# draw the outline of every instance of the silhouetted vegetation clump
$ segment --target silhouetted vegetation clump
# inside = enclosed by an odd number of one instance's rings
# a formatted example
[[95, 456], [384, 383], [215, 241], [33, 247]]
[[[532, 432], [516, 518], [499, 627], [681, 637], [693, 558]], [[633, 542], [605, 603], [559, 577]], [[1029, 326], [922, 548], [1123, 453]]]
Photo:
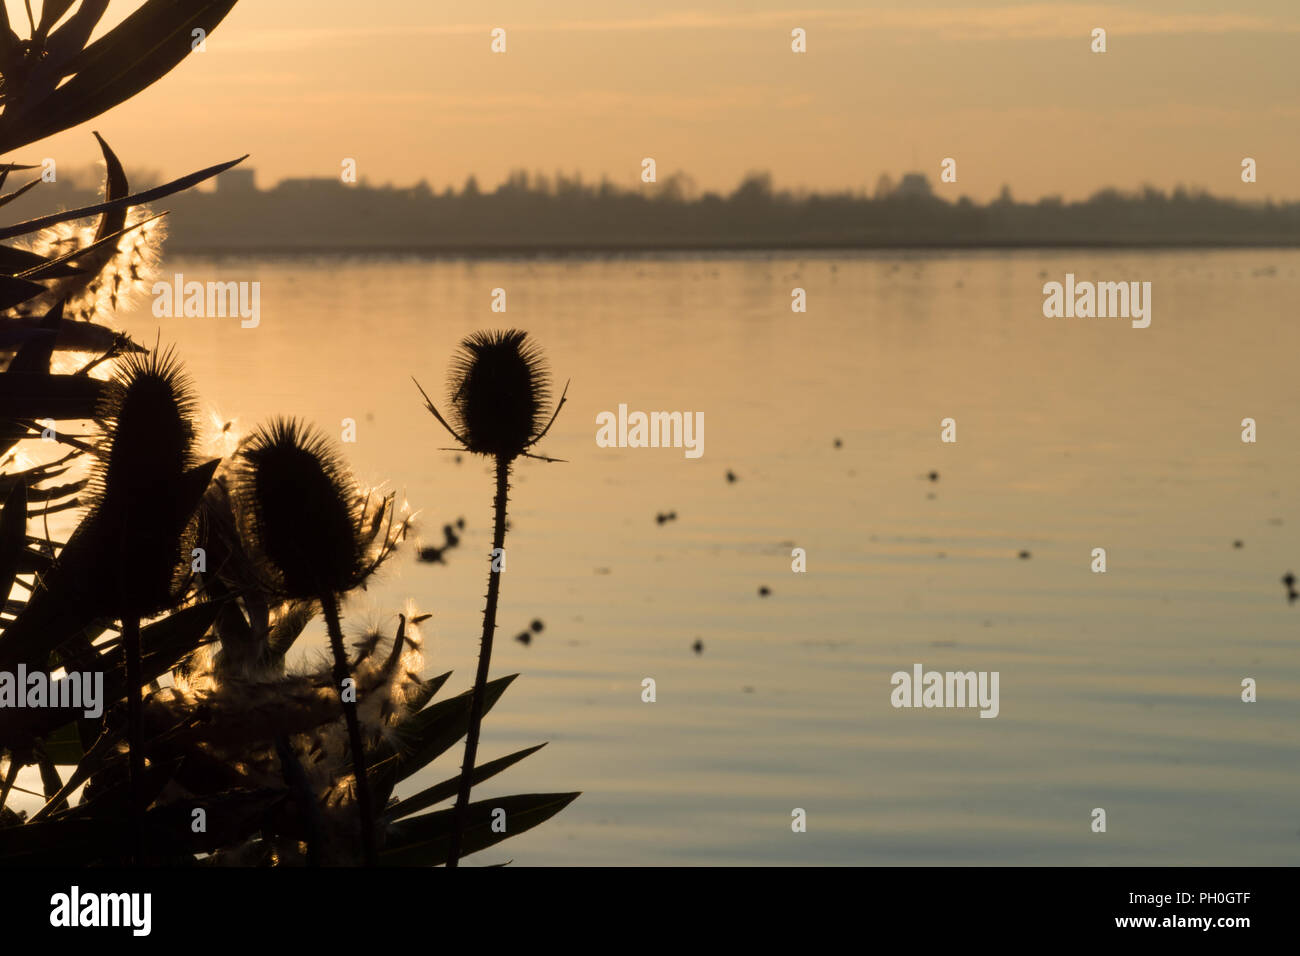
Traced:
[[[148, 287], [158, 265], [162, 229], [145, 206], [236, 166], [236, 159], [133, 194], [123, 166], [102, 138], [104, 195], [0, 230], [0, 575], [0, 683], [13, 694], [16, 674], [65, 672], [64, 691], [82, 677], [103, 679], [99, 712], [69, 695], [22, 707], [0, 696], [0, 865], [315, 865], [344, 864], [435, 865], [480, 850], [547, 820], [578, 794], [528, 794], [427, 812], [540, 749], [530, 746], [398, 799], [395, 790], [455, 745], [504, 692], [514, 676], [477, 682], [472, 692], [434, 701], [451, 674], [425, 678], [419, 616], [398, 615], [392, 634], [371, 629], [346, 646], [339, 611], [407, 538], [411, 519], [391, 495], [360, 488], [337, 452], [307, 426], [280, 418], [218, 455], [204, 455], [193, 386], [171, 350], [145, 347], [104, 323], [130, 295]], [[105, 112], [162, 77], [191, 51], [192, 30], [214, 30], [236, 0], [152, 0], [89, 44], [106, 2], [47, 0], [20, 40], [0, 4], [0, 149], [7, 153]], [[491, 405], [499, 380], [473, 373], [459, 421], [477, 449], [505, 456], [538, 415], [525, 401]], [[331, 663], [290, 665], [288, 657], [318, 612], [325, 618]], [[30, 814], [9, 808], [21, 768], [39, 769], [42, 805]], [[0, 197], [0, 207], [28, 193], [50, 195], [38, 178]], [[12, 173], [36, 166], [0, 163], [0, 191]], [[509, 834], [491, 827], [495, 809], [509, 814]], [[226, 421], [217, 438], [235, 439]]]

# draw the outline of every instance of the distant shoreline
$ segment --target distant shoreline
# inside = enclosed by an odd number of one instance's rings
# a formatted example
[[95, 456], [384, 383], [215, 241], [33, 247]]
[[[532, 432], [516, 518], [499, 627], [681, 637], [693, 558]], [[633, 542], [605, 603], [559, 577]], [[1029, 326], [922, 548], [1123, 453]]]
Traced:
[[470, 245], [445, 244], [413, 245], [271, 245], [241, 244], [237, 246], [168, 243], [170, 254], [211, 257], [247, 257], [253, 255], [272, 255], [289, 257], [338, 256], [410, 257], [427, 259], [448, 258], [497, 258], [632, 257], [660, 254], [716, 254], [764, 252], [865, 252], [1077, 250], [1156, 251], [1256, 249], [1300, 249], [1300, 240], [1288, 239], [1233, 240], [1192, 238], [1175, 240], [1161, 238], [1149, 240], [987, 240], [879, 241], [865, 240], [755, 241], [720, 244], [712, 243], [644, 243], [492, 244]]

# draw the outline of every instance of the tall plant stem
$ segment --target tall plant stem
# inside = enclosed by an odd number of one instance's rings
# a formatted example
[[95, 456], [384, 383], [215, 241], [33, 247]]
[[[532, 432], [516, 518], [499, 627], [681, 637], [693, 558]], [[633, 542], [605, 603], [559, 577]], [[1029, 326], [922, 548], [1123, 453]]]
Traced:
[[467, 814], [484, 704], [485, 690], [488, 678], [499, 594], [501, 572], [494, 570], [493, 563], [499, 553], [503, 556], [509, 483], [510, 459], [498, 458], [496, 462], [496, 491], [494, 503], [495, 518], [493, 544], [493, 552], [490, 556], [488, 590], [484, 614], [480, 653], [471, 702], [470, 715], [450, 849], [447, 863], [448, 867], [457, 867], [462, 846], [463, 832]]
[[122, 620], [122, 641], [126, 664], [128, 717], [130, 830], [133, 863], [139, 865], [142, 861], [144, 808], [142, 804], [145, 770], [143, 747], [141, 688], [143, 684], [139, 617], [129, 616]]
[[15, 782], [20, 768], [20, 761], [15, 757], [11, 755], [7, 774], [0, 786], [0, 810], [3, 810], [9, 793]]
[[336, 596], [326, 591], [320, 598], [327, 624], [334, 661], [333, 676], [343, 707], [355, 775], [357, 798], [361, 828], [361, 843], [364, 866], [371, 867], [375, 865], [374, 827], [374, 817], [366, 766], [365, 752], [355, 700], [349, 701], [342, 698], [343, 682], [351, 676], [344, 646]]

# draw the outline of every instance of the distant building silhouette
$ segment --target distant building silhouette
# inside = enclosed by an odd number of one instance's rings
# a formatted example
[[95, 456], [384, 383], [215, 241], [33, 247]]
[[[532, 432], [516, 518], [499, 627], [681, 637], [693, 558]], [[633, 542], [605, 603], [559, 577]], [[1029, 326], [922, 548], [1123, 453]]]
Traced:
[[216, 190], [220, 193], [225, 194], [248, 195], [257, 192], [255, 181], [255, 170], [251, 168], [236, 167], [220, 174], [216, 180]]
[[345, 184], [339, 179], [334, 177], [296, 177], [283, 179], [273, 188], [288, 193], [299, 194], [321, 190], [343, 189]]
[[920, 198], [931, 198], [933, 194], [928, 178], [921, 172], [909, 172], [904, 174], [893, 195], [899, 198], [907, 199]]

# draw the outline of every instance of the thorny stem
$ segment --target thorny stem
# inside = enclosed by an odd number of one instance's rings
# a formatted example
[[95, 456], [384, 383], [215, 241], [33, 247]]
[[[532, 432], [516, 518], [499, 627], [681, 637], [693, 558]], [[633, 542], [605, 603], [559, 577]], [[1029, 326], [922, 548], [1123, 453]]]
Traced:
[[496, 462], [496, 492], [494, 504], [495, 516], [493, 552], [490, 556], [488, 591], [484, 613], [482, 637], [476, 677], [471, 700], [470, 716], [455, 815], [455, 819], [447, 865], [452, 868], [457, 867], [460, 856], [479, 738], [495, 626], [500, 584], [500, 572], [493, 570], [495, 556], [502, 553], [506, 528], [506, 513], [509, 485], [510, 459], [499, 457]]
[[143, 745], [141, 688], [143, 684], [139, 617], [129, 616], [122, 620], [121, 636], [126, 661], [128, 718], [130, 827], [132, 862], [136, 865], [142, 864], [144, 806], [142, 802], [145, 768]]
[[343, 682], [351, 676], [343, 643], [337, 600], [333, 594], [327, 591], [320, 598], [327, 624], [334, 661], [333, 678], [343, 706], [354, 770], [361, 830], [361, 843], [364, 866], [371, 867], [375, 866], [374, 818], [366, 767], [365, 752], [355, 700], [342, 699]]

